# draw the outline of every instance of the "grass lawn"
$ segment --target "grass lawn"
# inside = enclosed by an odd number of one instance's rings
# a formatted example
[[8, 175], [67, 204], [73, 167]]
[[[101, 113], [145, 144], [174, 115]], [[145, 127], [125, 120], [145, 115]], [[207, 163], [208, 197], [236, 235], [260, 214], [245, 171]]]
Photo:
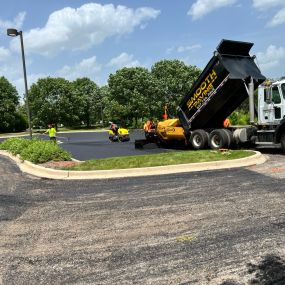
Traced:
[[181, 164], [226, 160], [229, 160], [247, 157], [252, 155], [255, 153], [252, 151], [237, 150], [223, 151], [219, 151], [203, 150], [201, 151], [181, 151], [158, 154], [146, 155], [133, 156], [119, 157], [107, 158], [103, 159], [89, 160], [74, 166], [63, 168], [70, 170], [101, 170], [122, 169], [133, 168], [146, 167], [159, 166]]

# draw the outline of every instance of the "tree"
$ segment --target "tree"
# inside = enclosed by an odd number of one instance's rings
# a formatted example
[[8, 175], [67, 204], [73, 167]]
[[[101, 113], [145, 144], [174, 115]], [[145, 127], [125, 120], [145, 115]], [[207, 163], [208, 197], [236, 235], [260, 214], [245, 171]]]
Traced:
[[158, 80], [159, 84], [160, 91], [163, 95], [163, 105], [167, 104], [169, 113], [173, 116], [177, 115], [176, 114], [176, 109], [178, 105], [182, 98], [188, 94], [193, 84], [198, 77], [201, 72], [201, 70], [194, 66], [189, 66], [181, 61], [177, 60], [162, 60], [157, 62], [152, 66], [151, 71], [152, 75]]
[[99, 89], [97, 85], [93, 81], [88, 78], [84, 77], [85, 78], [80, 78], [72, 82], [73, 90], [75, 96], [78, 103], [79, 117], [80, 121], [85, 122], [88, 127], [93, 123], [100, 117], [101, 107], [101, 101]]
[[15, 119], [15, 123], [14, 127], [16, 132], [18, 132], [26, 130], [28, 127], [28, 120], [27, 109], [25, 104], [21, 104], [19, 105], [18, 105], [16, 114]]
[[99, 89], [100, 95], [100, 101], [101, 99], [100, 105], [100, 109], [102, 124], [103, 124], [112, 120], [112, 116], [110, 113], [110, 93], [109, 86], [107, 85], [100, 87], [100, 91]]
[[36, 83], [31, 86], [29, 94], [30, 106], [32, 114], [34, 124], [42, 126], [45, 126], [49, 123], [53, 123], [55, 124], [62, 123], [69, 126], [79, 123], [78, 104], [77, 98], [72, 91], [71, 84], [70, 82], [62, 78], [54, 78], [46, 77], [48, 78], [39, 79]]
[[2, 76], [0, 79], [0, 103], [1, 101], [0, 108], [0, 131], [2, 132], [6, 132], [15, 130], [15, 123], [17, 115], [16, 114], [17, 105], [19, 104], [19, 98], [18, 93], [16, 89], [6, 78]]
[[145, 68], [140, 67], [126, 68], [119, 69], [115, 74], [111, 74], [108, 81], [109, 87], [109, 96], [108, 100], [109, 116], [114, 118], [112, 120], [120, 120], [129, 125], [133, 123], [137, 126], [139, 118], [143, 118], [148, 116], [154, 112], [156, 108], [157, 86], [149, 71]]

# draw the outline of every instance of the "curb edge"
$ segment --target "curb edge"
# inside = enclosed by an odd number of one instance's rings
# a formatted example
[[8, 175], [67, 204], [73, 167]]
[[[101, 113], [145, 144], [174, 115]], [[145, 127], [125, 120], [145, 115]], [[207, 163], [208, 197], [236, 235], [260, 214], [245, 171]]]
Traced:
[[264, 163], [268, 158], [257, 151], [253, 151], [256, 153], [249, 157], [231, 160], [214, 161], [208, 162], [184, 164], [173, 165], [152, 167], [127, 169], [109, 170], [78, 171], [58, 170], [36, 165], [28, 161], [23, 161], [18, 157], [12, 155], [6, 151], [0, 150], [0, 154], [8, 157], [16, 162], [21, 171], [41, 178], [58, 179], [70, 179], [74, 180], [79, 179], [106, 179], [128, 177], [135, 177], [159, 175], [193, 172], [224, 169], [232, 168], [245, 167], [256, 165]]

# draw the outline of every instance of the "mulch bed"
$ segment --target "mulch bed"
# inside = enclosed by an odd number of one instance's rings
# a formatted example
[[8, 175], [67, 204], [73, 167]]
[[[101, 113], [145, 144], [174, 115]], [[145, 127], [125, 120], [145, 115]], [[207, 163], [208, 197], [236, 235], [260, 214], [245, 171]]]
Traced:
[[44, 167], [56, 169], [62, 169], [62, 168], [74, 166], [80, 164], [80, 162], [72, 161], [50, 161], [45, 163], [39, 164], [39, 165]]

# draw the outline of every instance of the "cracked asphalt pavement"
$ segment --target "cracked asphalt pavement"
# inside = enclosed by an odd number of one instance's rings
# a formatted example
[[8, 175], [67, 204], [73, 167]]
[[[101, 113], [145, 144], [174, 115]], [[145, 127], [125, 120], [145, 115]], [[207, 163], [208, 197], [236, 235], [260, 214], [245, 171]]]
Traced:
[[285, 172], [285, 163], [284, 156], [277, 153], [268, 153], [269, 159], [264, 165], [255, 167], [138, 178], [100, 180], [70, 181], [42, 179], [23, 174], [11, 160], [0, 155], [0, 284], [174, 284], [184, 285], [191, 284], [229, 285], [252, 284], [285, 284], [285, 188], [284, 184]]

